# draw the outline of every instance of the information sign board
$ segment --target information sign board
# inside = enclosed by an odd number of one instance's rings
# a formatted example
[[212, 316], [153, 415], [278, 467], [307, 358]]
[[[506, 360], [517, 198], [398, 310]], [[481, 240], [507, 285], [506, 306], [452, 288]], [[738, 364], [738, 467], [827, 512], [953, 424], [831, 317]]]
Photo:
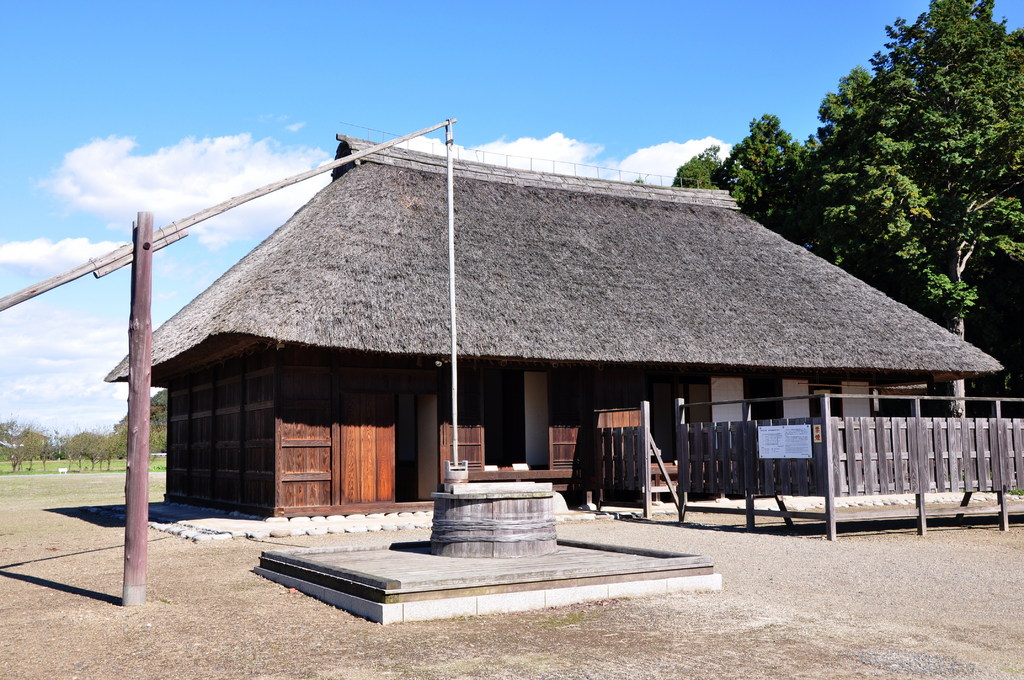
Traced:
[[810, 424], [799, 424], [795, 425], [758, 426], [758, 451], [760, 459], [808, 459], [812, 458], [811, 428]]

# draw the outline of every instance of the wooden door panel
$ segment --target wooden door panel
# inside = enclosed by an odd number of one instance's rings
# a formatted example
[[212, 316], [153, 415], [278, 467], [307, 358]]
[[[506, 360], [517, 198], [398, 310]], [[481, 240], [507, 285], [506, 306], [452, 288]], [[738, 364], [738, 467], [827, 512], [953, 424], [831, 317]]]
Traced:
[[368, 503], [394, 500], [395, 437], [395, 396], [390, 394], [342, 394], [341, 402], [342, 503]]
[[[482, 470], [485, 458], [484, 441], [484, 426], [465, 426], [459, 425], [459, 462], [468, 462], [468, 470]], [[452, 461], [452, 429], [450, 423], [442, 423], [440, 427], [440, 435], [439, 439], [441, 450], [441, 461]], [[443, 476], [443, 466], [440, 472]]]
[[[376, 468], [375, 472], [376, 490], [376, 499], [381, 500], [395, 500], [395, 468], [396, 448], [395, 425], [395, 401], [393, 396], [387, 404], [388, 411], [386, 420], [379, 420], [376, 429]], [[378, 410], [378, 419], [380, 415]]]
[[572, 468], [574, 464], [579, 433], [579, 427], [553, 426], [549, 428], [550, 454], [550, 469], [559, 469]]

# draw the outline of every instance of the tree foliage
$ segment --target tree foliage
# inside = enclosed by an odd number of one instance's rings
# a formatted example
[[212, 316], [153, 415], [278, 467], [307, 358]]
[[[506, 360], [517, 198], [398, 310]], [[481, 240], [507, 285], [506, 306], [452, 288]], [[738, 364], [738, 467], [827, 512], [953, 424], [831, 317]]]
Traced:
[[977, 285], [969, 277], [978, 263], [999, 251], [1017, 259], [1024, 256], [1024, 217], [1019, 198], [1024, 158], [1024, 36], [1019, 30], [1008, 34], [1004, 23], [993, 21], [993, 0], [937, 0], [912, 25], [901, 19], [886, 30], [890, 40], [872, 59], [872, 73], [856, 68], [840, 84], [839, 91], [826, 97], [821, 108], [820, 151], [815, 159], [820, 182], [821, 239], [835, 261], [887, 288], [885, 270], [898, 271], [902, 290], [895, 291], [945, 321], [951, 330], [963, 336], [963, 319], [978, 297]]
[[[1000, 328], [981, 327], [967, 336], [1013, 369], [1024, 371], [1024, 363], [1006, 353], [1020, 350], [1015, 318], [1010, 325], [999, 293], [1000, 280], [1019, 281], [1024, 244], [1024, 31], [1011, 31], [993, 18], [994, 0], [933, 0], [928, 11], [912, 23], [899, 18], [887, 29], [888, 43], [871, 59], [871, 69], [855, 67], [820, 104], [818, 134], [800, 146], [770, 114], [752, 122], [749, 135], [735, 147], [723, 166], [727, 183], [745, 213], [940, 322], [962, 338], [966, 331], [965, 318], [1004, 323]], [[1006, 386], [1024, 383], [1019, 377], [1002, 380]]]
[[11, 419], [0, 423], [0, 453], [11, 463], [12, 471], [18, 471], [25, 466], [30, 470], [35, 460], [45, 460], [49, 455], [51, 449], [48, 436], [36, 425], [29, 423], [24, 423]]
[[796, 207], [804, 193], [804, 167], [809, 151], [816, 147], [812, 139], [805, 145], [795, 140], [783, 129], [779, 118], [771, 114], [765, 114], [750, 123], [748, 136], [735, 146], [715, 177], [718, 186], [729, 189], [742, 211], [772, 229], [796, 242], [807, 244], [813, 239], [812, 233], [798, 218]]
[[728, 188], [718, 186], [716, 182], [721, 172], [722, 163], [720, 146], [712, 145], [680, 166], [677, 170], [672, 186], [679, 187], [704, 189], [719, 188]]

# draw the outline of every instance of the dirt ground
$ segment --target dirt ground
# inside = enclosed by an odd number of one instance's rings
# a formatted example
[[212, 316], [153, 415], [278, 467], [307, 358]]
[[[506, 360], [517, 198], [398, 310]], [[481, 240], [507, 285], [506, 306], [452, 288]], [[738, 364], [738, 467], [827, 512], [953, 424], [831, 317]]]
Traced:
[[[260, 551], [273, 547], [373, 543], [427, 538], [422, 531], [196, 543], [151, 530], [147, 605], [120, 608], [123, 527], [99, 519], [83, 507], [123, 502], [123, 475], [0, 478], [0, 678], [92, 679], [125, 678], [233, 678], [341, 680], [399, 678], [553, 678], [605, 680], [647, 678], [1021, 678], [1024, 674], [1024, 526], [1019, 515], [1005, 534], [988, 520], [964, 527], [936, 525], [921, 539], [909, 523], [864, 524], [843, 531], [835, 544], [820, 539], [818, 527], [790, 531], [771, 525], [752, 533], [737, 530], [741, 519], [691, 515], [696, 522], [681, 528], [672, 524], [604, 520], [559, 525], [563, 537], [711, 555], [724, 579], [723, 592], [612, 601], [525, 613], [379, 627], [253, 575]], [[162, 476], [154, 475], [153, 501], [162, 499]]]

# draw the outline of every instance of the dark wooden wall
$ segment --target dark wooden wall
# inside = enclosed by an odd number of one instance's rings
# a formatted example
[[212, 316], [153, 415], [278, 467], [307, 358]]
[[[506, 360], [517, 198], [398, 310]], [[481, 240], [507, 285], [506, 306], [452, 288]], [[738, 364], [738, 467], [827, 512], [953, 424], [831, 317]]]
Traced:
[[[435, 367], [433, 361], [289, 346], [279, 349], [271, 347], [169, 380], [168, 498], [256, 512], [283, 515], [345, 513], [394, 506], [396, 494], [396, 395], [437, 395], [438, 459], [450, 458], [449, 368]], [[460, 363], [460, 459], [469, 461], [471, 470], [482, 471], [485, 462], [493, 463], [486, 454], [486, 372], [514, 377], [516, 371], [548, 370], [549, 468], [570, 489], [591, 489], [596, 478], [595, 410], [634, 407], [648, 396], [648, 371], [642, 367], [548, 366], [541, 364], [467, 360]], [[516, 450], [502, 451], [501, 463], [513, 460]], [[415, 464], [406, 466], [407, 474], [415, 474]], [[522, 388], [511, 397], [522, 399]]]
[[314, 348], [287, 347], [261, 351], [169, 380], [167, 498], [264, 514], [320, 514], [360, 506], [393, 504], [395, 496], [395, 394], [436, 394], [436, 370], [416, 368], [409, 359], [401, 362], [346, 355]]
[[275, 352], [278, 394], [276, 423], [278, 442], [276, 506], [289, 510], [315, 510], [335, 505], [333, 472], [335, 468], [333, 459], [337, 442], [335, 407], [332, 398], [332, 372], [329, 353], [325, 350], [289, 347]]
[[168, 465], [167, 494], [172, 498], [212, 501], [225, 505], [267, 509], [273, 508], [275, 465], [274, 375], [273, 356], [263, 353], [232, 359], [220, 365], [169, 381]]

